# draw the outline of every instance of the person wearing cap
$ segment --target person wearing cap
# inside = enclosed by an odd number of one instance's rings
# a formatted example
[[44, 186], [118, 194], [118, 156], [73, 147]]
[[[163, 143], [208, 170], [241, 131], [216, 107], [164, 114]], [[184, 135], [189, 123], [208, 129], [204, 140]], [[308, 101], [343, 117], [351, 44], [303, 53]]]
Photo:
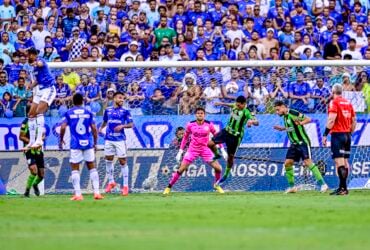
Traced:
[[45, 59], [47, 62], [51, 62], [57, 57], [59, 57], [58, 53], [56, 51], [51, 43], [46, 43], [44, 48], [41, 52], [40, 50], [40, 57]]
[[137, 41], [134, 40], [129, 43], [129, 51], [123, 54], [120, 59], [121, 62], [126, 61], [127, 56], [128, 57], [131, 57], [135, 59], [139, 54], [140, 56], [139, 50], [138, 52], [139, 44]]
[[66, 49], [67, 50], [69, 51], [69, 61], [71, 61], [75, 58], [77, 58], [81, 56], [81, 52], [82, 48], [86, 46], [86, 40], [82, 38], [79, 37], [79, 28], [77, 27], [73, 27], [72, 30], [72, 36], [67, 40]]
[[270, 52], [272, 48], [280, 49], [279, 48], [279, 44], [278, 40], [274, 38], [274, 36], [275, 32], [273, 28], [268, 28], [266, 32], [267, 32], [267, 36], [264, 38], [260, 39], [260, 42], [263, 44], [264, 48], [264, 53], [266, 56], [267, 57], [271, 57]]

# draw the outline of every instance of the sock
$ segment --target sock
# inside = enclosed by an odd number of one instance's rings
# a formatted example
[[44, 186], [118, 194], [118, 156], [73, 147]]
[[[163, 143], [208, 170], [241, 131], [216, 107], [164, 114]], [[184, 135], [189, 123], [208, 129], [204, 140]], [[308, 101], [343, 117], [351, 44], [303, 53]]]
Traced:
[[294, 182], [294, 171], [292, 166], [288, 167], [285, 167], [285, 176], [288, 182], [288, 186], [290, 187], [294, 187], [295, 183]]
[[315, 164], [312, 164], [309, 168], [313, 174], [315, 178], [319, 185], [321, 185], [325, 184], [325, 182], [318, 168]]
[[341, 188], [345, 190], [347, 190], [347, 182], [346, 184], [347, 176], [347, 171], [345, 167], [346, 166], [340, 166], [338, 169], [338, 174], [340, 182], [339, 188]]
[[174, 173], [173, 174], [168, 186], [169, 188], [173, 188], [172, 187], [178, 180], [181, 176], [181, 172], [180, 174], [178, 171]]
[[72, 183], [75, 191], [75, 195], [79, 196], [81, 195], [80, 182], [80, 174], [78, 170], [73, 170], [72, 173]]
[[127, 164], [125, 165], [121, 165], [121, 169], [123, 181], [123, 185], [124, 187], [129, 185], [128, 181], [129, 171]]
[[26, 189], [29, 190], [31, 188], [36, 177], [36, 175], [30, 174], [27, 180]]
[[37, 138], [36, 140], [41, 142], [42, 140], [42, 139], [44, 128], [45, 121], [44, 116], [43, 114], [38, 114], [37, 117], [37, 134], [36, 138]]
[[220, 180], [221, 176], [221, 171], [215, 171], [215, 183], [216, 183]]
[[226, 180], [230, 174], [231, 168], [232, 167], [228, 166], [227, 167], [224, 174], [220, 180], [219, 183], [223, 183], [225, 180], [226, 182]]
[[104, 161], [106, 162], [106, 171], [108, 178], [108, 183], [110, 183], [114, 182], [114, 170], [113, 161], [109, 161], [108, 160]]
[[100, 194], [99, 187], [99, 176], [97, 171], [96, 168], [94, 168], [89, 171], [90, 173], [90, 180], [91, 180], [94, 192], [94, 194]]
[[36, 134], [37, 124], [36, 118], [30, 118], [28, 119], [29, 135], [29, 144], [31, 145], [35, 142], [36, 138]]
[[37, 176], [36, 177], [33, 182], [32, 185], [32, 186], [35, 185], [37, 186], [43, 179], [43, 177]]

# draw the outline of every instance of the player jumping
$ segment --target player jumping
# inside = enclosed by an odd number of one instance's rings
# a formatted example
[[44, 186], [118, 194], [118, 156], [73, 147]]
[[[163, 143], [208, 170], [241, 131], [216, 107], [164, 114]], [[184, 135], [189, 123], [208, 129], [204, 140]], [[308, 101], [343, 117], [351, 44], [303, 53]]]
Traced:
[[[36, 196], [40, 196], [40, 190], [39, 192], [38, 184], [43, 180], [44, 176], [44, 157], [42, 147], [37, 148], [31, 148], [26, 150], [25, 153], [29, 170], [30, 170], [30, 174], [27, 180], [26, 189], [24, 196], [26, 197], [30, 197], [30, 191], [31, 187], [33, 188]], [[25, 118], [21, 126], [19, 138], [26, 146], [28, 144], [30, 139], [29, 134], [28, 120], [29, 119]]]
[[276, 113], [284, 118], [284, 126], [279, 126], [277, 125], [273, 127], [275, 130], [282, 131], [287, 131], [288, 137], [291, 144], [288, 150], [286, 155], [286, 159], [284, 164], [285, 170], [285, 175], [287, 179], [289, 187], [286, 191], [286, 193], [296, 193], [298, 190], [295, 185], [294, 178], [294, 167], [293, 169], [294, 162], [298, 162], [302, 159], [304, 163], [304, 166], [309, 168], [313, 174], [315, 178], [321, 187], [320, 190], [322, 192], [327, 192], [328, 188], [317, 166], [313, 163], [311, 155], [311, 143], [309, 138], [304, 127], [304, 125], [311, 122], [311, 118], [293, 109], [289, 109], [283, 101], [276, 101], [274, 105]]
[[106, 188], [106, 193], [110, 193], [113, 188], [117, 185], [114, 180], [114, 168], [113, 164], [114, 156], [117, 156], [121, 166], [121, 170], [123, 178], [123, 186], [121, 192], [122, 196], [127, 196], [129, 192], [128, 179], [129, 174], [129, 170], [127, 164], [127, 154], [126, 137], [124, 129], [133, 127], [133, 121], [131, 117], [130, 112], [122, 107], [124, 100], [124, 94], [121, 92], [116, 92], [113, 97], [114, 99], [114, 106], [109, 107], [105, 110], [103, 118], [103, 122], [100, 128], [100, 132], [102, 133], [103, 128], [107, 127], [105, 135], [105, 146], [104, 151], [106, 163], [106, 170], [108, 178], [108, 184]]
[[220, 156], [216, 145], [218, 144], [225, 143], [227, 148], [227, 166], [224, 174], [217, 184], [221, 184], [227, 179], [234, 164], [234, 158], [237, 150], [240, 144], [244, 134], [245, 124], [249, 127], [253, 125], [257, 126], [259, 124], [258, 120], [254, 117], [246, 106], [246, 98], [243, 96], [238, 96], [234, 104], [222, 103], [215, 103], [215, 105], [228, 107], [232, 108], [230, 117], [226, 127], [216, 134], [208, 144], [208, 146], [215, 154], [218, 159]]
[[197, 157], [201, 157], [203, 161], [209, 164], [215, 171], [215, 180], [214, 189], [220, 193], [224, 193], [223, 189], [217, 184], [221, 176], [222, 168], [218, 161], [214, 159], [214, 154], [207, 146], [211, 134], [215, 136], [216, 132], [214, 125], [210, 122], [205, 119], [205, 111], [202, 107], [198, 107], [195, 112], [196, 120], [191, 122], [187, 124], [184, 136], [181, 143], [179, 152], [176, 156], [177, 162], [180, 162], [186, 144], [188, 140], [189, 136], [191, 136], [189, 147], [185, 154], [180, 166], [178, 170], [173, 174], [171, 179], [168, 185], [163, 192], [164, 196], [169, 194], [173, 185], [178, 181], [182, 174]]
[[72, 169], [72, 183], [76, 194], [70, 200], [76, 201], [83, 200], [83, 198], [80, 187], [80, 176], [79, 167], [81, 162], [85, 161], [90, 173], [90, 180], [91, 180], [94, 192], [94, 199], [99, 200], [104, 198], [100, 193], [99, 188], [99, 176], [95, 166], [95, 148], [97, 144], [97, 137], [98, 133], [92, 112], [86, 110], [83, 106], [84, 97], [78, 93], [73, 96], [73, 101], [74, 107], [66, 112], [60, 131], [60, 137], [59, 146], [61, 150], [65, 142], [63, 140], [67, 126], [69, 126], [71, 135], [70, 146], [70, 161]]
[[55, 82], [55, 78], [51, 74], [49, 70], [48, 66], [45, 60], [37, 57], [38, 51], [34, 48], [30, 48], [28, 51], [28, 60], [30, 65], [34, 67], [34, 74], [37, 79], [32, 79], [31, 85], [29, 87], [34, 89], [34, 94], [32, 103], [28, 117], [29, 117], [28, 122], [30, 139], [28, 145], [24, 147], [26, 151], [29, 147], [35, 148], [40, 148], [43, 144], [42, 137], [44, 126], [45, 121], [44, 119], [44, 115], [48, 108], [52, 103], [56, 96]]
[[356, 115], [353, 106], [349, 101], [342, 97], [343, 87], [339, 84], [335, 84], [332, 89], [334, 99], [330, 102], [328, 112], [329, 113], [325, 131], [323, 137], [323, 145], [326, 146], [328, 133], [331, 133], [331, 144], [332, 158], [334, 159], [339, 179], [339, 188], [330, 194], [332, 195], [348, 195], [347, 183], [347, 179], [349, 172], [349, 164], [348, 159], [350, 158], [351, 144], [351, 134], [355, 131], [356, 125]]

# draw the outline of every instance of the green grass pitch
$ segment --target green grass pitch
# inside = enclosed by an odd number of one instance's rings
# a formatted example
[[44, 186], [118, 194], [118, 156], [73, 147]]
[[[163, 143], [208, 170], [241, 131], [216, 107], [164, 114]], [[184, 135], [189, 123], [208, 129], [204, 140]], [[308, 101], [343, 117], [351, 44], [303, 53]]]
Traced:
[[85, 200], [81, 202], [69, 202], [69, 196], [61, 195], [52, 195], [28, 199], [17, 197], [0, 197], [0, 250], [22, 249], [26, 250], [103, 249], [143, 249], [147, 250], [158, 249], [169, 249], [173, 250], [186, 249], [271, 249], [275, 250], [320, 249], [340, 250], [345, 249], [370, 249], [370, 191], [352, 191], [348, 197], [333, 197], [315, 192], [304, 192], [292, 195], [286, 195], [279, 193], [228, 193], [224, 195], [218, 195], [214, 193], [174, 193], [167, 197], [156, 194], [132, 194], [128, 197], [109, 195], [103, 201], [94, 201], [91, 196], [85, 194]]

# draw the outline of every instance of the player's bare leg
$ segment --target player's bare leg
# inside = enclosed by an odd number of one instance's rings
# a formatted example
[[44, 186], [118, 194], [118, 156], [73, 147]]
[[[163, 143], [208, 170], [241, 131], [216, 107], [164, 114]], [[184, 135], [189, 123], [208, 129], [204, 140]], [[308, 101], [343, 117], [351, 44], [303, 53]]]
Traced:
[[106, 168], [106, 172], [108, 179], [108, 183], [105, 190], [106, 193], [110, 193], [117, 185], [115, 181], [114, 180], [114, 167], [113, 163], [114, 157], [113, 155], [109, 156], [105, 156]]
[[37, 148], [43, 146], [43, 140], [42, 140], [45, 122], [44, 114], [45, 114], [48, 109], [48, 103], [44, 102], [45, 101], [40, 101], [36, 109], [36, 121], [37, 125], [36, 130], [36, 140], [32, 145], [31, 147], [33, 148]]
[[284, 192], [287, 193], [295, 193], [298, 191], [297, 188], [296, 186], [295, 188], [294, 174], [294, 170], [293, 166], [294, 164], [294, 160], [292, 159], [286, 159], [284, 164], [285, 170], [285, 176], [288, 182], [288, 189]]
[[304, 166], [309, 168], [315, 178], [317, 182], [320, 186], [320, 192], [325, 192], [329, 190], [328, 186], [325, 182], [318, 168], [313, 162], [311, 159], [307, 159], [305, 160], [304, 161]]
[[170, 193], [171, 189], [179, 179], [184, 171], [186, 171], [190, 164], [184, 161], [183, 160], [178, 170], [174, 173], [173, 173], [168, 185], [165, 189], [163, 193], [163, 195], [168, 195]]
[[126, 158], [119, 158], [119, 162], [121, 166], [121, 169], [123, 181], [121, 192], [122, 195], [124, 196], [128, 196], [129, 190], [129, 181], [128, 183], [129, 175], [129, 171]]
[[89, 169], [90, 176], [90, 180], [91, 180], [94, 192], [94, 199], [96, 200], [100, 200], [104, 198], [100, 193], [99, 186], [99, 176], [96, 168], [95, 167], [95, 163], [93, 162], [87, 162], [86, 164], [88, 169]]

